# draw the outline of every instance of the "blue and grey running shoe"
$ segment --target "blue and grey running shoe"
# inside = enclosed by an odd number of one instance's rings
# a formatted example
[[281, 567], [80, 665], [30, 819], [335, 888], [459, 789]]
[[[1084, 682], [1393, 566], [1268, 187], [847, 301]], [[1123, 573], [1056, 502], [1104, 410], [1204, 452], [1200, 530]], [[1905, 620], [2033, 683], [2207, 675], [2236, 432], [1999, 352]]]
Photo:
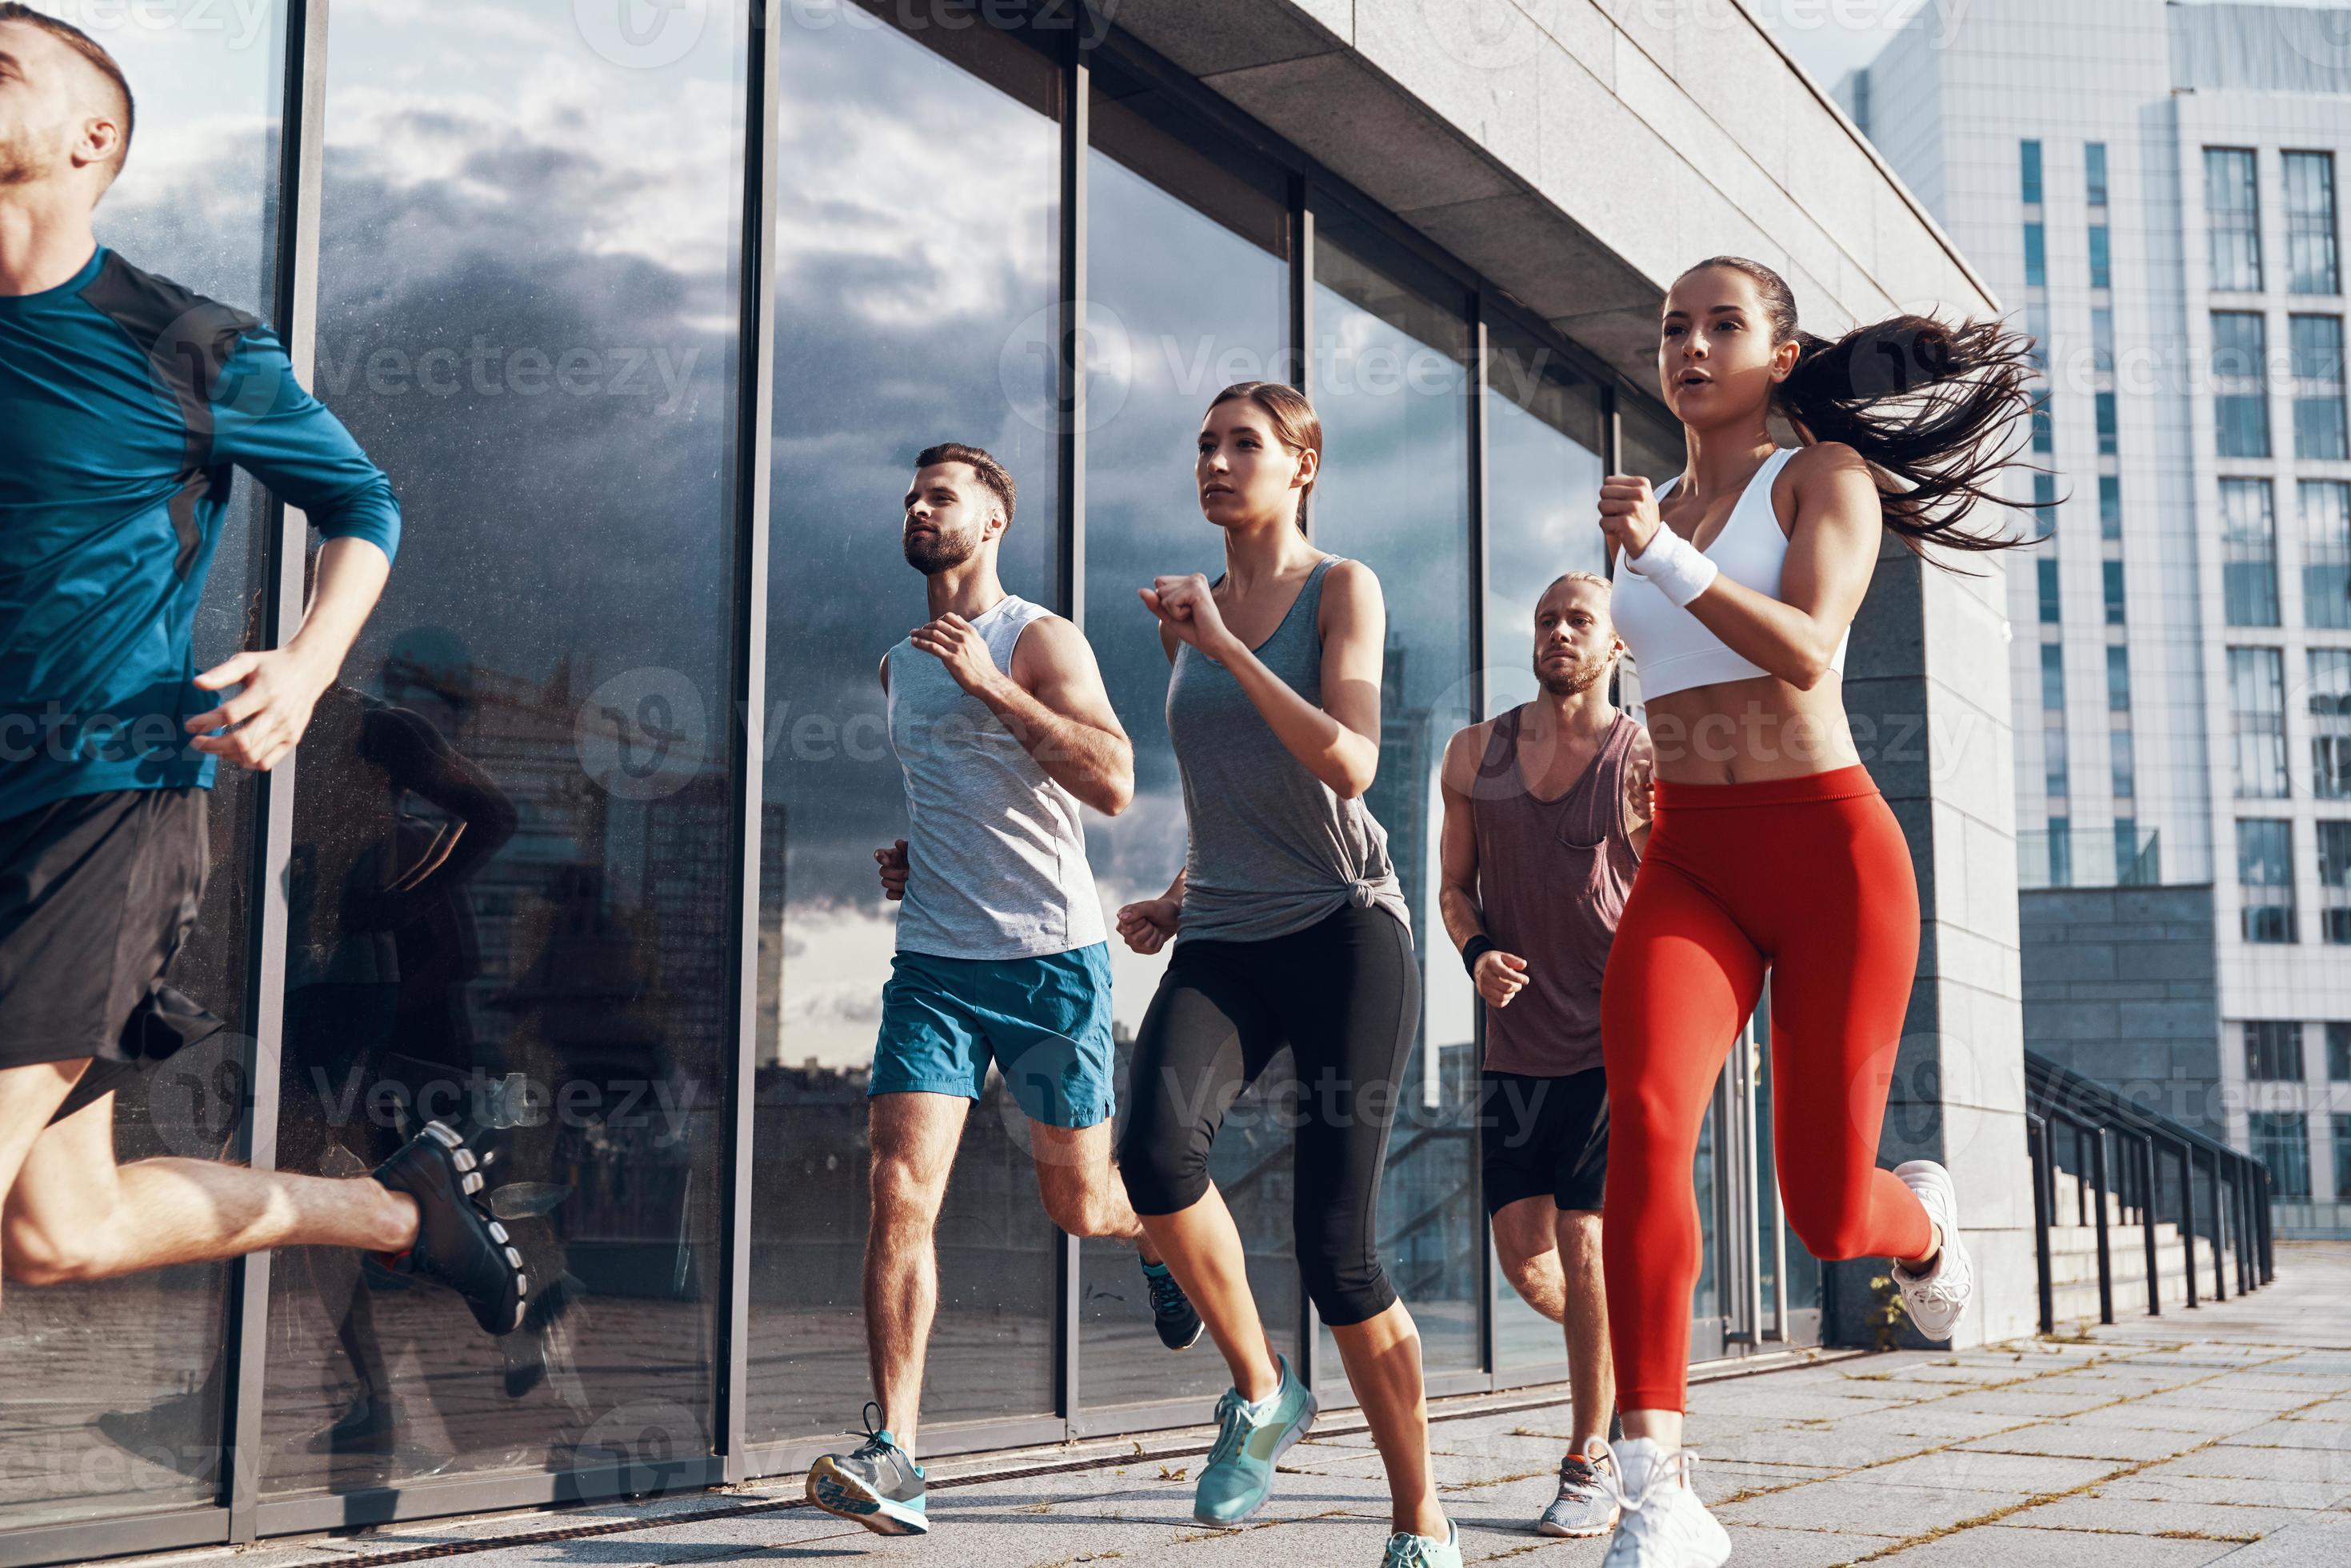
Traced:
[[1145, 1276], [1158, 1335], [1165, 1348], [1176, 1351], [1187, 1349], [1198, 1340], [1203, 1331], [1203, 1322], [1166, 1265], [1144, 1261], [1141, 1266]]
[[1448, 1521], [1447, 1538], [1441, 1542], [1430, 1537], [1398, 1531], [1388, 1538], [1381, 1568], [1462, 1568], [1463, 1559], [1459, 1545], [1458, 1527]]
[[1296, 1379], [1285, 1356], [1279, 1359], [1281, 1384], [1258, 1413], [1235, 1389], [1229, 1389], [1217, 1404], [1219, 1436], [1201, 1470], [1196, 1493], [1195, 1519], [1205, 1525], [1239, 1527], [1262, 1507], [1270, 1496], [1279, 1457], [1308, 1433], [1320, 1408], [1311, 1390]]
[[925, 1508], [925, 1472], [885, 1430], [874, 1427], [880, 1409], [870, 1401], [865, 1408], [866, 1441], [846, 1455], [821, 1455], [809, 1469], [805, 1494], [817, 1507], [883, 1535], [927, 1534], [929, 1528]]

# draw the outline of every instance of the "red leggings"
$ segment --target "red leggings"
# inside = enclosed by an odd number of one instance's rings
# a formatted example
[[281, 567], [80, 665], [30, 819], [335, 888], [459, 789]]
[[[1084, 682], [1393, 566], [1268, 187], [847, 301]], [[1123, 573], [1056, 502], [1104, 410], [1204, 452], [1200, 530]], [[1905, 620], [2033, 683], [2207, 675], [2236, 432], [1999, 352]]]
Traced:
[[1918, 1199], [1876, 1160], [1881, 1124], [1915, 975], [1920, 926], [1913, 865], [1899, 825], [1862, 766], [1807, 777], [1741, 785], [1656, 784], [1656, 824], [1605, 967], [1602, 1011], [1611, 1123], [1604, 1230], [1604, 1272], [1621, 1409], [1683, 1408], [1693, 1294], [1701, 1271], [1701, 1230], [1692, 1174], [1703, 1119], [1730, 1044], [1753, 1009], [1771, 967], [1773, 1140], [1786, 1218], [1817, 1258], [1917, 1257], [1930, 1245], [1931, 1226]]

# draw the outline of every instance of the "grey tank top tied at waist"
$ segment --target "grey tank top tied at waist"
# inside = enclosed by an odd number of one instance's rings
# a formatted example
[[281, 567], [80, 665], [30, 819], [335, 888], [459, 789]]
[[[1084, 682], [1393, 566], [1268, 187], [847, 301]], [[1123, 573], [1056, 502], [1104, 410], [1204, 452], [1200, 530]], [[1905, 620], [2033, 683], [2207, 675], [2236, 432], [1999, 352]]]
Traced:
[[1503, 713], [1494, 723], [1470, 800], [1479, 873], [1479, 901], [1484, 931], [1499, 948], [1527, 960], [1526, 986], [1505, 1009], [1486, 1008], [1485, 1067], [1494, 1071], [1559, 1077], [1603, 1065], [1600, 1006], [1602, 980], [1613, 939], [1638, 865], [1625, 821], [1625, 783], [1640, 726], [1620, 712], [1593, 760], [1563, 795], [1547, 801], [1532, 794], [1519, 763], [1519, 743], [1526, 706]]
[[[958, 685], [939, 659], [902, 639], [888, 653], [888, 732], [904, 773], [909, 810], [908, 877], [896, 926], [897, 950], [947, 957], [998, 960], [1051, 955], [1104, 941], [1107, 931], [1088, 862], [1078, 800], [1048, 775], [994, 712]], [[1050, 612], [1016, 596], [1008, 596], [970, 622], [998, 669], [1008, 672], [1022, 631]]]
[[[1360, 799], [1343, 799], [1288, 750], [1228, 669], [1188, 643], [1178, 643], [1169, 684], [1165, 715], [1181, 777], [1190, 839], [1177, 940], [1265, 940], [1306, 929], [1343, 908], [1382, 908], [1410, 928], [1409, 912], [1389, 856], [1385, 832]], [[1324, 576], [1339, 557], [1319, 560], [1275, 631], [1253, 651], [1256, 658], [1307, 702], [1322, 706], [1319, 605]]]

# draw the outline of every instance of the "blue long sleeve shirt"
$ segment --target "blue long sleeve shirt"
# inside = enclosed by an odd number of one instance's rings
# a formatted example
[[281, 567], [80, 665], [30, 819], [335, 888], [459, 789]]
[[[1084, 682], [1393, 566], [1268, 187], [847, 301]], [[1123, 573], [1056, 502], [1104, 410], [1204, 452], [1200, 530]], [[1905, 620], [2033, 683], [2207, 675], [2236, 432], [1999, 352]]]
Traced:
[[120, 789], [212, 784], [215, 759], [192, 747], [182, 722], [222, 699], [193, 685], [193, 626], [229, 501], [233, 467], [241, 467], [331, 538], [361, 538], [394, 553], [401, 518], [392, 486], [333, 414], [300, 386], [277, 338], [252, 317], [142, 271], [102, 246], [69, 281], [37, 294], [0, 297], [0, 820], [69, 797]]

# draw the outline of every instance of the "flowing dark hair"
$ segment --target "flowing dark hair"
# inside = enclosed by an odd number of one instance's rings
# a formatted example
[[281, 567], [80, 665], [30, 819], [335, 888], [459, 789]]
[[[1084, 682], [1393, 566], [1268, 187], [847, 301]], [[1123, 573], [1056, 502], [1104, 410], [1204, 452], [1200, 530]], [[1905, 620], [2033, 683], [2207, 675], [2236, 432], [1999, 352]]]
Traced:
[[1778, 272], [1750, 258], [1720, 255], [1698, 263], [1681, 276], [1717, 267], [1737, 271], [1754, 282], [1769, 319], [1774, 345], [1794, 340], [1801, 348], [1794, 370], [1774, 390], [1773, 403], [1814, 441], [1846, 443], [1870, 465], [1880, 493], [1885, 522], [1916, 552], [1924, 543], [1969, 551], [1987, 551], [2034, 543], [2032, 537], [1970, 531], [1960, 524], [1970, 507], [1982, 502], [2026, 512], [2032, 504], [1996, 495], [1989, 486], [2018, 456], [2030, 438], [2030, 339], [1996, 320], [1949, 322], [1907, 313], [1856, 328], [1833, 341], [1800, 329], [1792, 290]]

